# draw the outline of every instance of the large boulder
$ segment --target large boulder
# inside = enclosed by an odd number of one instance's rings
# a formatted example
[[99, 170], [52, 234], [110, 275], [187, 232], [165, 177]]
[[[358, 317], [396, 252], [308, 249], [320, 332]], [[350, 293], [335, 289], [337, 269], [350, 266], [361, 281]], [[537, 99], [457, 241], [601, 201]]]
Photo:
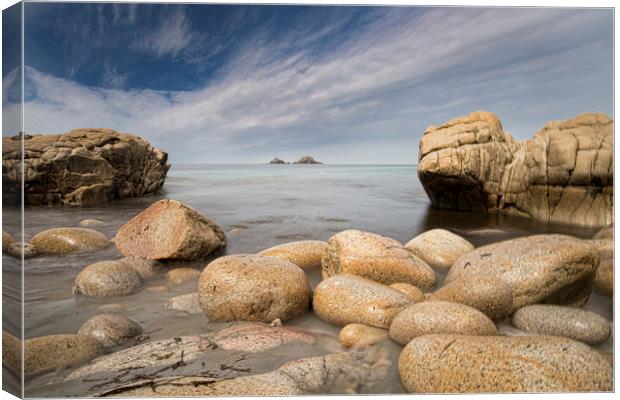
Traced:
[[449, 269], [456, 260], [461, 256], [473, 250], [474, 246], [462, 237], [444, 229], [432, 229], [417, 236], [405, 244], [405, 248], [434, 268], [445, 270]]
[[107, 297], [124, 296], [132, 294], [142, 287], [143, 283], [142, 279], [139, 273], [128, 265], [118, 261], [100, 261], [84, 268], [76, 277], [74, 281], [72, 290], [74, 294], [80, 294], [93, 297]]
[[512, 292], [513, 311], [526, 305], [544, 302], [558, 304], [583, 305], [589, 298], [596, 269], [601, 259], [595, 247], [585, 241], [570, 236], [554, 234], [542, 234], [508, 240], [480, 247], [458, 259], [451, 268], [445, 280], [448, 284], [463, 278], [478, 275], [496, 275], [511, 286]]
[[285, 321], [307, 313], [310, 308], [311, 289], [309, 280], [303, 270], [293, 263], [277, 257], [241, 254], [221, 257], [210, 263], [201, 274], [198, 284], [198, 299], [205, 315], [212, 321], [233, 321], [237, 320], [270, 322], [278, 318]]
[[[170, 165], [167, 161], [167, 153], [153, 147], [145, 140], [137, 136], [108, 129], [87, 128], [74, 130], [62, 134], [48, 135], [24, 135], [24, 203], [33, 205], [62, 204], [78, 206], [102, 203], [109, 200], [127, 197], [137, 197], [158, 191], [163, 184]], [[8, 203], [19, 203], [21, 189], [21, 142], [20, 137], [3, 137], [3, 199]]]
[[569, 120], [549, 122], [528, 141], [518, 142], [504, 132], [500, 121], [496, 115], [488, 112], [476, 112], [463, 117], [454, 119], [438, 127], [432, 126], [427, 129], [420, 141], [419, 154], [418, 176], [432, 203], [439, 208], [495, 212], [536, 218], [540, 220], [588, 225], [606, 225], [613, 222], [613, 121], [602, 113], [585, 113]]
[[343, 273], [358, 275], [384, 284], [403, 283], [409, 283], [421, 289], [428, 289], [434, 286], [436, 282], [436, 277], [435, 273], [426, 262], [415, 256], [396, 240], [373, 233], [350, 229], [340, 232], [329, 239], [327, 249], [322, 261], [322, 275], [324, 279]]
[[225, 235], [221, 228], [213, 221], [196, 210], [176, 200], [164, 199], [155, 203], [133, 218], [119, 229], [114, 239], [115, 245], [124, 256], [133, 256], [159, 260], [173, 259], [180, 260], [194, 260], [203, 258], [226, 245]]
[[562, 392], [611, 391], [613, 387], [613, 375], [611, 366], [602, 354], [582, 343], [565, 338], [546, 336], [474, 336], [452, 335], [426, 335], [412, 340], [403, 350], [399, 359], [399, 372], [403, 385], [408, 392], [417, 393], [549, 392]]
[[315, 289], [313, 297], [313, 306], [315, 314], [326, 322], [342, 326], [352, 323], [360, 323], [380, 328], [387, 329], [397, 314], [411, 303], [410, 298], [405, 294], [388, 286], [359, 276], [347, 274], [339, 274], [322, 281]]
[[96, 315], [84, 322], [78, 331], [78, 335], [87, 336], [99, 341], [104, 346], [109, 347], [122, 344], [142, 333], [142, 327], [136, 322], [120, 314], [108, 313]]
[[304, 270], [308, 270], [321, 267], [321, 261], [327, 249], [327, 243], [323, 241], [310, 240], [290, 242], [269, 248], [260, 252], [259, 255], [273, 256], [285, 259], [297, 265]]

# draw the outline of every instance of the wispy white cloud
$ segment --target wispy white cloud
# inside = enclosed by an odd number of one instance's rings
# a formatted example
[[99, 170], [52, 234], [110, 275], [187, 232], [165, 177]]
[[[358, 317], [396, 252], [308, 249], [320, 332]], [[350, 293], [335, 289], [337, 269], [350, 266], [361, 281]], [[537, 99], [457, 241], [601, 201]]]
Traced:
[[170, 13], [155, 27], [151, 30], [142, 34], [132, 42], [130, 47], [153, 54], [158, 57], [169, 56], [176, 57], [186, 49], [194, 41], [200, 40], [199, 36], [193, 33], [191, 22], [182, 8], [175, 8], [175, 11]]
[[[427, 125], [482, 108], [499, 113], [509, 130], [516, 129], [517, 137], [528, 137], [547, 120], [564, 118], [589, 109], [611, 112], [611, 18], [609, 13], [535, 9], [459, 9], [441, 8], [415, 16], [398, 9], [375, 16], [356, 34], [333, 44], [318, 55], [311, 51], [334, 33], [328, 28], [311, 36], [302, 30], [275, 41], [258, 35], [238, 51], [207, 86], [191, 91], [127, 90], [87, 87], [34, 70], [28, 69], [28, 81], [37, 93], [26, 105], [27, 132], [60, 132], [78, 127], [103, 126], [138, 134], [169, 151], [173, 161], [214, 162], [263, 162], [276, 155], [290, 159], [308, 152], [328, 162], [415, 162], [417, 158], [417, 141]], [[181, 12], [166, 22], [167, 31], [157, 30], [139, 46], [156, 54], [180, 55], [194, 33]]]

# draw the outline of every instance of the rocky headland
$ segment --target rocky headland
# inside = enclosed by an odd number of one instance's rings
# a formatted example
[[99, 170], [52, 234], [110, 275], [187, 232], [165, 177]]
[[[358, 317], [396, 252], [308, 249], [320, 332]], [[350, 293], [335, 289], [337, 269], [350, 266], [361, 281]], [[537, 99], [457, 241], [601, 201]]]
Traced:
[[539, 220], [594, 226], [613, 223], [613, 120], [601, 113], [585, 113], [565, 121], [553, 121], [548, 123], [534, 135], [533, 139], [523, 142], [516, 141], [508, 134], [504, 132], [499, 118], [491, 112], [477, 112], [455, 119], [438, 126], [429, 126], [420, 141], [418, 176], [433, 205], [447, 209], [495, 212], [535, 218]]
[[[165, 151], [153, 147], [145, 140], [137, 136], [108, 129], [76, 129], [63, 134], [49, 135], [24, 135], [24, 202], [28, 205], [43, 205], [60, 204], [74, 206], [84, 206], [103, 203], [110, 200], [127, 197], [137, 197], [157, 192], [163, 184], [170, 165]], [[3, 201], [18, 205], [21, 189], [21, 136], [3, 137]]]

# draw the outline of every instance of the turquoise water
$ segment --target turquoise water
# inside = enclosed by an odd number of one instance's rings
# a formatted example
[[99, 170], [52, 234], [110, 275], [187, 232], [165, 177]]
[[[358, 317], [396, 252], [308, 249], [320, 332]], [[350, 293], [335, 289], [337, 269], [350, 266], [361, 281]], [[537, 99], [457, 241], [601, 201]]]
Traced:
[[[103, 206], [83, 208], [43, 207], [27, 207], [24, 236], [28, 241], [34, 234], [48, 228], [77, 225], [81, 219], [96, 218], [108, 224], [99, 229], [111, 238], [124, 223], [160, 198], [173, 198], [186, 203], [208, 215], [222, 227], [228, 238], [226, 253], [254, 253], [283, 242], [305, 239], [325, 240], [341, 230], [355, 228], [382, 234], [406, 242], [423, 231], [439, 227], [458, 232], [477, 246], [505, 239], [542, 232], [565, 233], [589, 238], [597, 229], [538, 222], [534, 220], [480, 213], [467, 213], [433, 209], [418, 179], [415, 165], [173, 165], [161, 194], [135, 199], [123, 199]], [[168, 285], [162, 275], [148, 281], [144, 290], [129, 296], [110, 300], [74, 297], [71, 292], [72, 281], [82, 268], [97, 261], [121, 258], [118, 250], [111, 248], [91, 254], [39, 257], [27, 260], [25, 267], [25, 337], [76, 332], [84, 321], [99, 312], [99, 306], [109, 303], [122, 303], [126, 308], [125, 315], [139, 322], [152, 340], [214, 331], [227, 325], [208, 323], [203, 315], [184, 315], [163, 309], [163, 305], [170, 297], [195, 291], [195, 282], [174, 286]], [[339, 328], [323, 323], [311, 313], [289, 324], [325, 334], [333, 338], [320, 343], [319, 348], [274, 350], [251, 365], [253, 374], [278, 368], [285, 360], [340, 350], [334, 340]], [[61, 381], [72, 369], [64, 369], [26, 378], [27, 396], [43, 396], [88, 395], [91, 391], [87, 384], [66, 383]], [[612, 319], [612, 301], [595, 293], [586, 307]], [[376, 393], [395, 393], [403, 391], [394, 366], [384, 384], [376, 388]], [[17, 260], [3, 255], [5, 294], [12, 289], [6, 286], [19, 271]], [[5, 228], [12, 232], [18, 232], [19, 216], [18, 210], [5, 208], [3, 212]], [[169, 292], [154, 293], [145, 289], [151, 286], [168, 286]], [[500, 333], [522, 334], [503, 322]], [[393, 362], [397, 359], [399, 347], [390, 343]], [[313, 286], [320, 281], [318, 270], [310, 276]], [[612, 338], [600, 349], [611, 350]], [[194, 266], [204, 269], [204, 261]]]

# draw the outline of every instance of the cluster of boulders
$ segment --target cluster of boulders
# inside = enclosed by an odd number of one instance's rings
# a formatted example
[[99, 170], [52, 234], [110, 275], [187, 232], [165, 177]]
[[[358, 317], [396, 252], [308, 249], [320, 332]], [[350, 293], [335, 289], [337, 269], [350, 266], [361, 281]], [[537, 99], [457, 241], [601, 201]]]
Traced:
[[32, 205], [62, 204], [76, 206], [99, 204], [114, 199], [129, 197], [137, 197], [157, 192], [163, 184], [170, 165], [167, 160], [168, 156], [165, 151], [152, 147], [147, 141], [137, 136], [108, 129], [75, 129], [60, 135], [19, 135], [15, 137], [3, 137], [2, 162], [3, 202], [19, 205], [22, 188], [24, 204]]
[[[109, 390], [100, 391], [99, 395], [149, 396], [301, 394], [322, 392], [343, 382], [357, 382], [349, 391], [363, 392], [386, 376], [390, 363], [381, 346], [387, 339], [404, 346], [397, 365], [404, 389], [415, 393], [479, 392], [612, 391], [612, 368], [605, 354], [591, 347], [607, 341], [612, 327], [605, 318], [580, 308], [589, 298], [593, 288], [605, 296], [613, 296], [613, 227], [604, 228], [591, 241], [558, 234], [535, 235], [499, 242], [477, 248], [457, 234], [439, 228], [424, 232], [404, 245], [389, 237], [352, 229], [335, 234], [326, 242], [310, 240], [286, 243], [252, 254], [219, 255], [228, 242], [221, 228], [207, 216], [175, 200], [162, 200], [149, 207], [120, 228], [112, 241], [88, 228], [58, 228], [39, 233], [30, 241], [42, 253], [92, 252], [114, 243], [125, 258], [87, 265], [74, 279], [74, 294], [106, 298], [131, 295], [156, 274], [163, 271], [171, 284], [196, 281], [196, 291], [167, 300], [165, 309], [193, 314], [203, 313], [210, 322], [237, 322], [220, 332], [144, 343], [100, 357], [74, 371], [66, 379], [77, 379], [104, 372], [132, 370], [133, 376], [111, 373]], [[212, 349], [258, 353], [289, 343], [312, 345], [318, 334], [281, 325], [310, 311], [325, 322], [342, 327], [338, 339], [342, 348], [355, 351], [300, 360], [271, 372], [219, 380], [196, 376], [144, 378], [144, 371], [155, 366], [177, 368], [198, 359]], [[141, 326], [116, 312], [118, 308], [109, 306], [104, 313], [87, 320], [76, 335], [59, 335], [25, 340], [25, 363], [29, 372], [73, 364], [102, 355], [108, 349], [140, 336]], [[499, 336], [497, 323], [507, 320], [530, 336]], [[177, 261], [212, 259], [203, 270], [185, 267], [170, 269]], [[307, 272], [321, 269], [322, 280], [313, 290]], [[17, 339], [7, 336], [5, 343], [18, 343]], [[8, 358], [15, 350], [5, 345]], [[444, 285], [437, 283], [447, 270]]]
[[533, 139], [523, 142], [515, 141], [512, 136], [504, 132], [499, 118], [491, 112], [477, 112], [455, 119], [438, 126], [430, 126], [420, 140], [419, 151], [418, 176], [432, 203], [437, 207], [450, 209], [488, 211], [535, 218], [540, 220], [587, 225], [606, 225], [613, 222], [613, 120], [601, 113], [585, 113], [568, 120], [550, 122], [535, 134]]

